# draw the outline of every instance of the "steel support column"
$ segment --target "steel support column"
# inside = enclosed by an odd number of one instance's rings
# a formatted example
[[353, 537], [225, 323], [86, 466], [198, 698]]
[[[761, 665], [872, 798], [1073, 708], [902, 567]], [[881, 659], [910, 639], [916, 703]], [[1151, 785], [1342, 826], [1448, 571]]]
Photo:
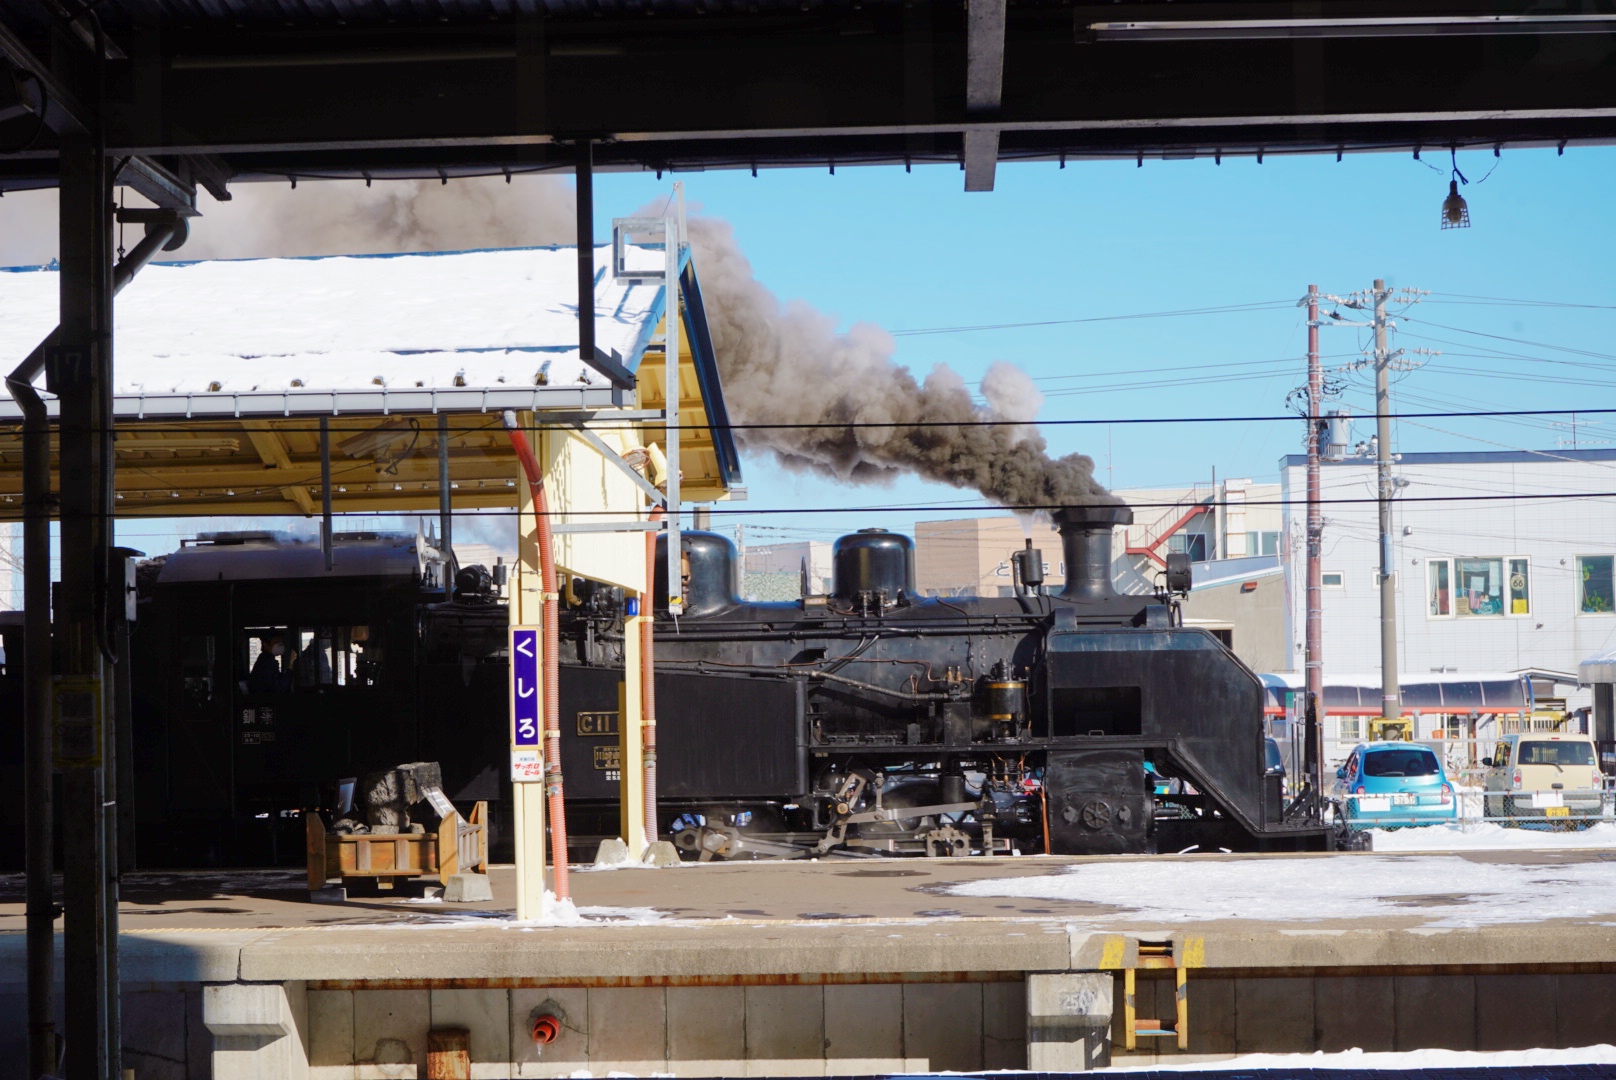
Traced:
[[56, 614], [57, 669], [54, 710], [57, 767], [62, 770], [65, 925], [66, 1076], [71, 1080], [97, 1080], [118, 1075], [116, 953], [115, 827], [108, 827], [116, 805], [114, 773], [106, 768], [116, 744], [107, 671], [112, 646], [108, 638], [112, 468], [112, 299], [113, 289], [111, 187], [107, 159], [93, 136], [65, 137], [60, 151], [60, 340], [48, 366], [50, 385], [60, 398], [61, 592]]

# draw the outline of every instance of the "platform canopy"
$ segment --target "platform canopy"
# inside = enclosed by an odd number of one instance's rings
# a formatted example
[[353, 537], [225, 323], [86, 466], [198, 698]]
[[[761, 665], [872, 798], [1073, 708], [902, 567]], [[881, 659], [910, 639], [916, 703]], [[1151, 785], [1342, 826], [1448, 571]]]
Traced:
[[[22, 71], [45, 71], [65, 40], [107, 56], [107, 147], [147, 197], [185, 199], [197, 183], [217, 192], [234, 179], [469, 175], [573, 168], [575, 142], [595, 139], [598, 168], [669, 170], [932, 162], [961, 167], [968, 190], [991, 190], [997, 161], [1256, 157], [1292, 152], [1441, 151], [1608, 142], [1616, 137], [1616, 16], [1607, 7], [1472, 0], [1333, 0], [1325, 4], [1231, 3], [851, 0], [106, 0], [9, 0], [0, 6], [0, 54]], [[48, 134], [0, 162], [0, 189], [55, 184], [54, 138]], [[91, 84], [67, 71], [49, 89], [49, 110], [70, 112]], [[6, 144], [24, 145], [32, 122], [23, 116], [2, 133]]]
[[[321, 506], [320, 419], [330, 426], [333, 511], [429, 510], [438, 507], [438, 415], [446, 414], [454, 508], [514, 507], [518, 472], [500, 418], [504, 410], [535, 414], [537, 425], [634, 425], [643, 443], [664, 441], [653, 413], [663, 406], [663, 285], [618, 283], [604, 270], [596, 275], [596, 346], [635, 376], [633, 389], [619, 389], [578, 354], [577, 249], [565, 247], [402, 255], [200, 262], [150, 266], [117, 298], [114, 397], [118, 515], [316, 513]], [[723, 499], [741, 477], [694, 265], [687, 257], [683, 270], [680, 463], [685, 500]], [[49, 266], [0, 272], [0, 356], [24, 357], [57, 323], [58, 274]], [[0, 498], [20, 513], [21, 412], [10, 399], [0, 399]], [[609, 264], [609, 247], [596, 252], [597, 265]]]
[[[1401, 710], [1448, 714], [1517, 712], [1534, 708], [1530, 678], [1523, 672], [1438, 672], [1400, 676]], [[1326, 676], [1323, 701], [1327, 712], [1338, 715], [1380, 715], [1382, 690], [1379, 674]], [[1298, 692], [1306, 688], [1303, 676], [1293, 673], [1261, 674], [1269, 707], [1283, 710], [1287, 692]]]

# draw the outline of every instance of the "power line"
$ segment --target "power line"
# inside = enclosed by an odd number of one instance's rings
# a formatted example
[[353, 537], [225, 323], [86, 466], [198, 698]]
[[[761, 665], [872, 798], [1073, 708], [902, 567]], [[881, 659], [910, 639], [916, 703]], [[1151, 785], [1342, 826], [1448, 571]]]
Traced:
[[1431, 297], [1448, 297], [1453, 299], [1427, 301], [1441, 303], [1455, 303], [1466, 302], [1478, 305], [1498, 305], [1593, 310], [1616, 310], [1616, 305], [1574, 303], [1561, 301], [1551, 301], [1481, 296], [1468, 294], [1458, 294], [1434, 292]]
[[[1018, 513], [1050, 513], [1083, 504], [1079, 499], [1073, 503], [1010, 504], [990, 502], [967, 505], [808, 507], [759, 508], [753, 507], [703, 507], [709, 515], [729, 517], [757, 516], [853, 514], [883, 514], [975, 510]], [[1395, 501], [1400, 504], [1423, 504], [1576, 501], [1595, 499], [1616, 499], [1616, 489], [1599, 491], [1460, 495], [1399, 495]], [[1197, 505], [1210, 509], [1233, 507], [1239, 509], [1271, 507], [1282, 508], [1306, 506], [1306, 498], [1281, 498], [1237, 501], [1210, 499]], [[340, 517], [407, 518], [431, 517], [436, 512], [431, 508], [403, 510], [375, 509], [336, 514]], [[546, 516], [553, 518], [621, 517], [626, 511], [616, 510], [588, 511], [550, 511]], [[1321, 499], [1321, 506], [1378, 505], [1378, 497], [1336, 497]], [[478, 510], [481, 518], [516, 517], [524, 513], [513, 507]], [[1181, 506], [1180, 502], [1127, 502], [1130, 510], [1167, 509]], [[23, 520], [18, 516], [0, 515], [0, 523], [11, 523]], [[209, 496], [204, 502], [228, 505], [222, 497]], [[248, 494], [265, 494], [279, 491], [277, 486]], [[200, 500], [191, 499], [187, 504], [196, 506]]]
[[1140, 313], [1019, 322], [949, 326], [887, 331], [894, 337], [923, 336], [1011, 329], [1178, 317], [1252, 312], [1294, 307], [1296, 300], [1288, 299], [1211, 307]]

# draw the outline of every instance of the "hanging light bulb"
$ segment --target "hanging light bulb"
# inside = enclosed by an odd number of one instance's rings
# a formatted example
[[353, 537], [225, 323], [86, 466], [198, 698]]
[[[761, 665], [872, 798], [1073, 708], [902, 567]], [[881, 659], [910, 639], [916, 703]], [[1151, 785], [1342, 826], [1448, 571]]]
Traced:
[[1450, 190], [1442, 205], [1440, 229], [1470, 228], [1468, 206], [1458, 190], [1460, 182], [1469, 183], [1457, 166], [1456, 147], [1450, 147], [1450, 156], [1452, 171], [1450, 179]]
[[1450, 180], [1450, 190], [1442, 205], [1440, 229], [1470, 228], [1470, 220], [1466, 200], [1458, 193], [1458, 180]]

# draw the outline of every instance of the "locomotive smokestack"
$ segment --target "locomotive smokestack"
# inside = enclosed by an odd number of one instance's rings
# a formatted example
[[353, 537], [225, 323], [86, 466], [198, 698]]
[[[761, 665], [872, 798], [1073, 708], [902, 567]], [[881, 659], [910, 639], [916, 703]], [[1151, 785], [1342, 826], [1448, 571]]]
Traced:
[[1070, 506], [1056, 511], [1051, 515], [1061, 535], [1066, 569], [1066, 582], [1060, 594], [1064, 599], [1082, 602], [1100, 602], [1116, 597], [1112, 581], [1112, 539], [1115, 526], [1132, 524], [1132, 510], [1124, 504]]

